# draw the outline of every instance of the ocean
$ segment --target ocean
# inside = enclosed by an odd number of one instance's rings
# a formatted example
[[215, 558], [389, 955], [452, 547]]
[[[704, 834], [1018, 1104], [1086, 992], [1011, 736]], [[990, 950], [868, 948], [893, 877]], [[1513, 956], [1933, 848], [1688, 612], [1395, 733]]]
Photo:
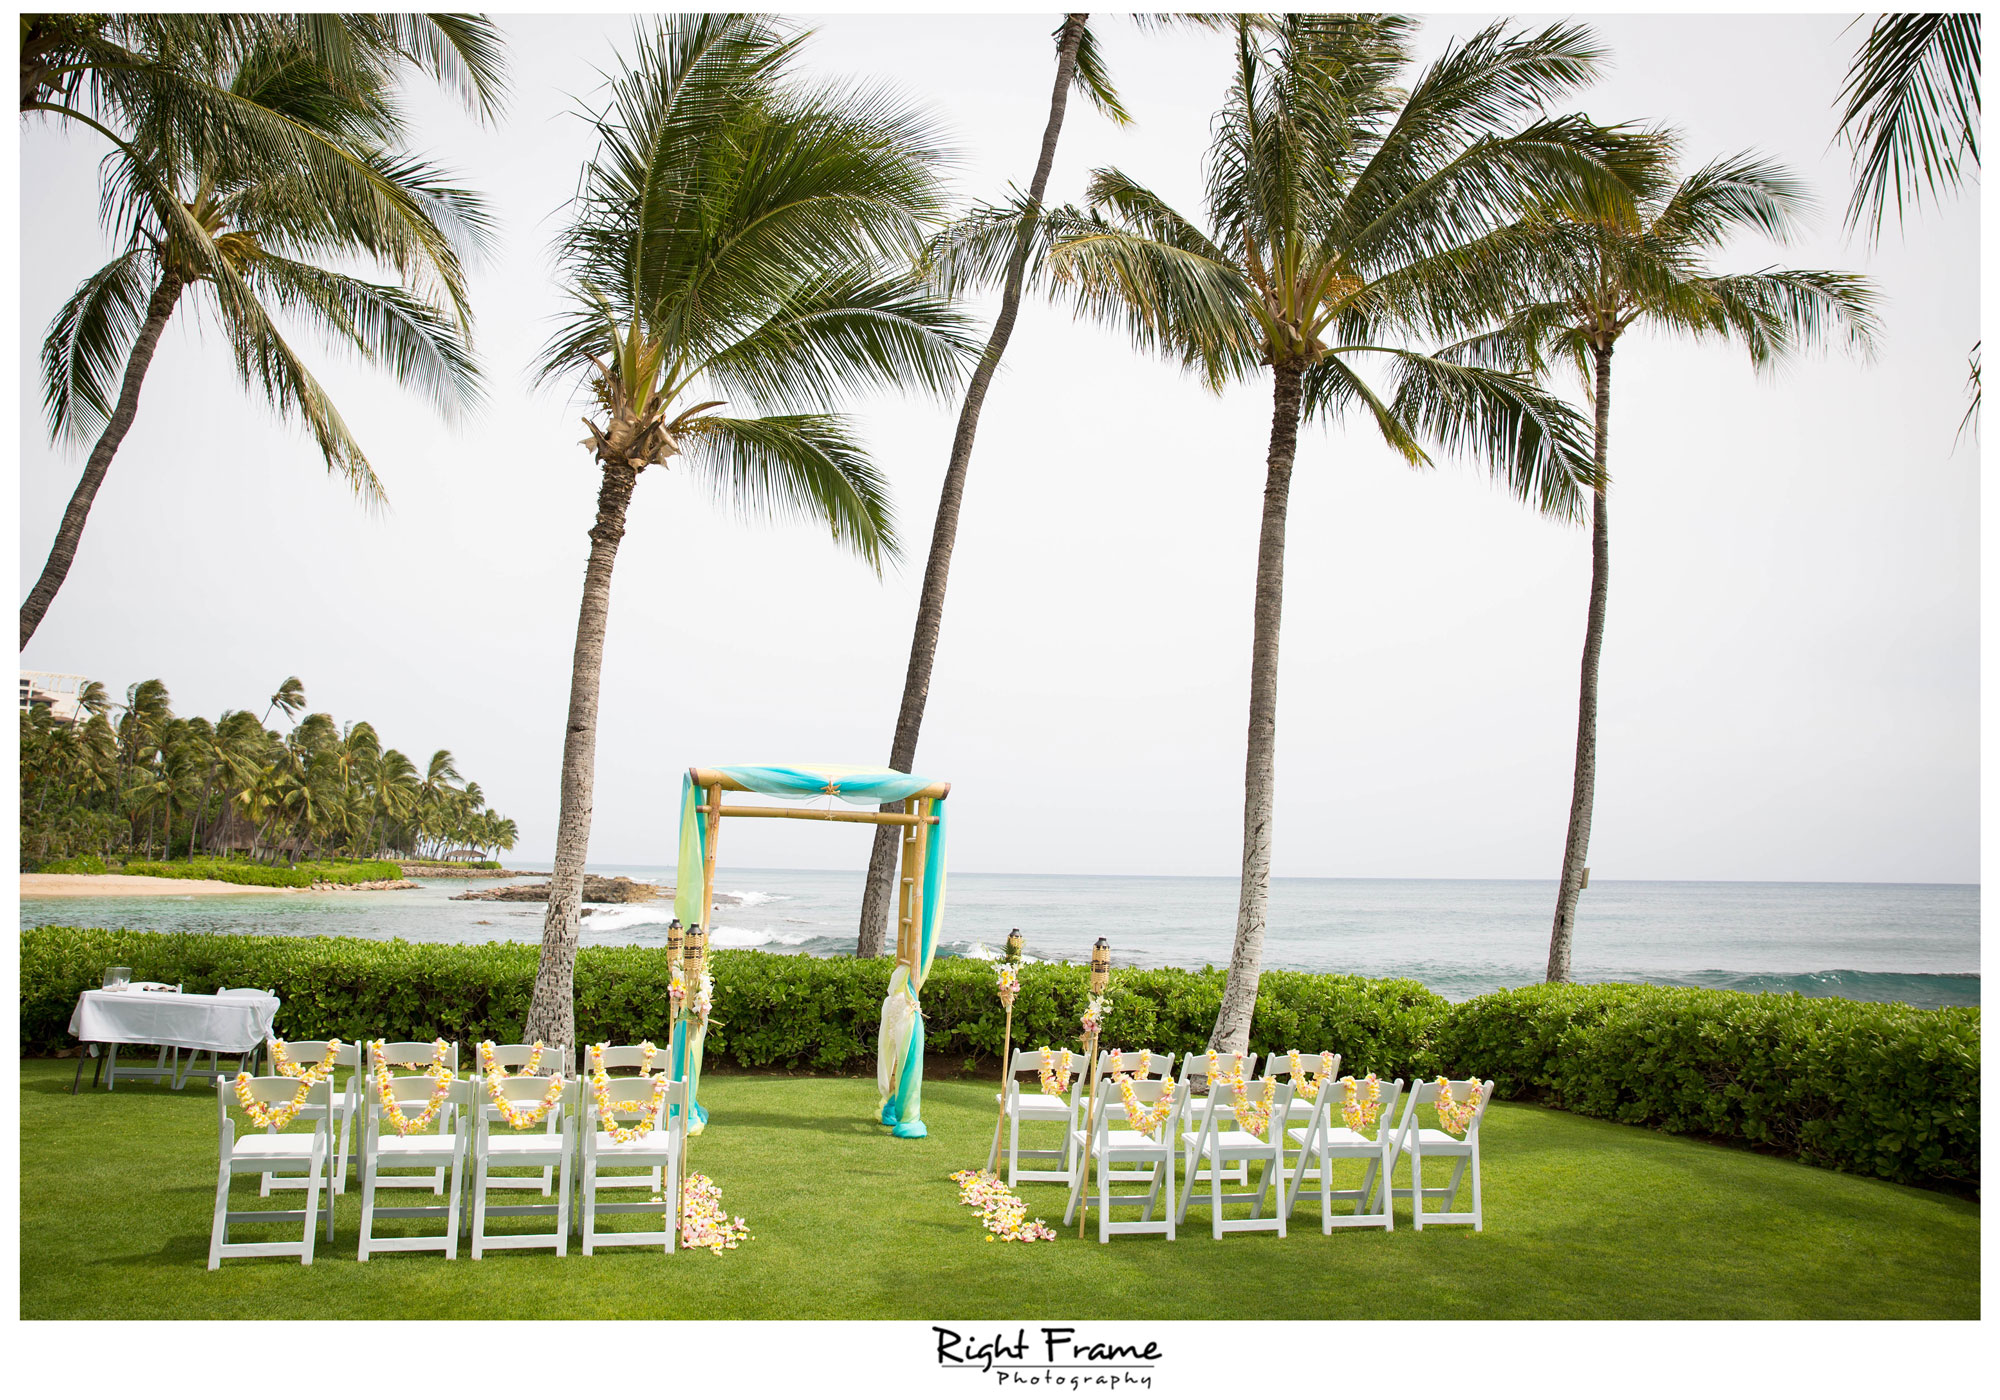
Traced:
[[[1578, 981], [1625, 981], [1837, 996], [1931, 1007], [1980, 1004], [1978, 885], [1598, 881], [1581, 895], [1573, 972]], [[1452, 1001], [1542, 980], [1555, 892], [1553, 881], [1279, 878], [1272, 887], [1264, 966], [1415, 979]], [[1108, 938], [1116, 966], [1226, 966], [1232, 941], [1238, 888], [1235, 878], [951, 874], [939, 955], [992, 957], [1010, 928], [1021, 928], [1029, 957], [1083, 961], [1097, 937]], [[469, 882], [424, 880], [418, 890], [346, 894], [264, 893], [214, 897], [23, 899], [22, 927], [51, 924], [292, 935], [332, 934], [442, 942], [539, 941], [542, 911], [538, 904], [452, 900]], [[852, 953], [863, 877], [859, 871], [737, 869], [718, 872], [717, 887], [739, 901], [716, 909], [713, 944], [822, 957]], [[663, 904], [601, 907], [585, 919], [583, 945], [663, 943], [670, 910]], [[592, 865], [592, 871], [671, 885], [673, 871], [655, 866]]]

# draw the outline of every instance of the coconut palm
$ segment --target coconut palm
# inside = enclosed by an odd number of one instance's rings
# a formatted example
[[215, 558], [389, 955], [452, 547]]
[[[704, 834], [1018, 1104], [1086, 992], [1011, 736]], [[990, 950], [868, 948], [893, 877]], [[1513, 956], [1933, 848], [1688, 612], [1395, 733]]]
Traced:
[[1634, 327], [1676, 337], [1737, 343], [1760, 368], [1842, 332], [1853, 347], [1866, 348], [1876, 328], [1875, 294], [1863, 277], [1839, 271], [1766, 269], [1750, 272], [1711, 271], [1709, 260], [1736, 234], [1751, 233], [1782, 243], [1796, 233], [1811, 201], [1791, 173], [1753, 151], [1715, 160], [1679, 179], [1671, 141], [1655, 140], [1643, 162], [1628, 173], [1638, 199], [1627, 215], [1564, 206], [1515, 226], [1509, 236], [1534, 246], [1543, 291], [1516, 308], [1496, 331], [1466, 341], [1460, 351], [1471, 361], [1541, 373], [1553, 362], [1573, 369], [1586, 386], [1593, 412], [1592, 571], [1582, 662], [1572, 800], [1546, 976], [1557, 983], [1570, 976], [1575, 913], [1587, 858], [1593, 816], [1599, 669], [1608, 591], [1608, 454], [1613, 356], [1620, 339]]
[[[984, 348], [968, 380], [942, 486], [919, 600], [904, 689], [890, 749], [889, 768], [906, 772], [912, 769], [935, 661], [949, 571], [976, 433], [985, 399], [1018, 317], [1028, 258], [1034, 247], [1033, 230], [1042, 206], [1071, 90], [1079, 87], [1103, 113], [1121, 126], [1130, 120], [1112, 89], [1087, 13], [1071, 13], [1056, 31], [1056, 71], [1044, 133], [1002, 282], [1000, 307]], [[899, 828], [877, 827], [864, 891], [856, 955], [869, 958], [881, 954], [892, 897]]]
[[[1279, 642], [1289, 492], [1301, 419], [1337, 420], [1357, 412], [1412, 465], [1430, 461], [1425, 443], [1478, 456], [1519, 496], [1554, 514], [1576, 511], [1587, 458], [1580, 419], [1520, 376], [1429, 354], [1413, 344], [1452, 338], [1505, 304], [1509, 278], [1464, 274], [1470, 252], [1525, 208], [1557, 191], [1616, 193], [1618, 138], [1577, 117], [1546, 117], [1543, 107], [1591, 76], [1601, 53], [1584, 29], [1562, 25], [1524, 36], [1497, 24], [1450, 48], [1404, 89], [1412, 22], [1396, 16], [1286, 15], [1235, 21], [1234, 78], [1207, 160], [1207, 230], [1122, 171], [1098, 170], [1088, 186], [1089, 211], [1056, 210], [1045, 220], [1051, 288], [1088, 314], [1125, 326], [1139, 346], [1174, 358], [1218, 391], [1232, 380], [1269, 378], [1274, 395], [1256, 579], [1239, 909], [1230, 969], [1211, 1045], [1244, 1051], [1258, 984], [1270, 878]], [[1009, 213], [969, 221], [941, 258], [949, 274], [990, 278]], [[1370, 381], [1371, 365], [1387, 374], [1384, 390]]]
[[800, 37], [762, 16], [689, 15], [637, 28], [633, 53], [608, 81], [609, 103], [592, 117], [598, 138], [556, 249], [569, 308], [542, 359], [543, 382], [582, 383], [594, 407], [585, 429], [601, 476], [577, 631], [565, 732], [557, 851], [527, 1034], [569, 1044], [573, 1019], [572, 975], [592, 801], [596, 720], [613, 567], [639, 474], [677, 459], [703, 486], [749, 515], [802, 517], [877, 569], [895, 547], [884, 486], [847, 421], [829, 410], [845, 393], [887, 386], [949, 387], [964, 349], [958, 316], [905, 270], [944, 204], [934, 171], [940, 155], [931, 124], [887, 89], [814, 86], [796, 71]]
[[[483, 204], [434, 166], [405, 154], [406, 124], [394, 91], [397, 64], [358, 53], [343, 74], [330, 72], [305, 44], [269, 33], [239, 52], [204, 47], [143, 55], [147, 63], [180, 79], [171, 95], [157, 83], [96, 86], [94, 109], [39, 101], [28, 110], [59, 112], [110, 139], [100, 202], [105, 228], [123, 251], [84, 281], [58, 313], [43, 343], [44, 407], [53, 438], [92, 446], [46, 563], [20, 612], [24, 648], [68, 574], [97, 492], [136, 415], [141, 387], [166, 324], [186, 299], [223, 334], [242, 385], [309, 429], [330, 471], [371, 504], [383, 497], [374, 469], [323, 389], [276, 323], [287, 316], [423, 394], [449, 418], [476, 398], [462, 258], [485, 239]], [[394, 270], [399, 281], [378, 284], [344, 270], [357, 261]]]
[[282, 710], [288, 721], [307, 705], [307, 697], [301, 680], [294, 676], [285, 679], [271, 697], [263, 722], [267, 724], [273, 711]]
[[[1871, 241], [1878, 236], [1892, 198], [1900, 224], [1906, 204], [1958, 190], [1979, 169], [1980, 63], [1980, 15], [1923, 13], [1878, 15], [1851, 66], [1842, 93], [1841, 135], [1854, 151], [1855, 183], [1845, 217], [1850, 230], [1866, 224]], [[1968, 409], [1960, 430], [1977, 422], [1980, 404], [1980, 345], [1976, 342], [1968, 357]]]

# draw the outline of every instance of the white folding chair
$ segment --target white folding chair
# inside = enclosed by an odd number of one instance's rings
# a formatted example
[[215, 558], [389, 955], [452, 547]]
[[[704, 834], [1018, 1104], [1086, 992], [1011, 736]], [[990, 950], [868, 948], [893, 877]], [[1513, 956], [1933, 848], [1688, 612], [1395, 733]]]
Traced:
[[[583, 1140], [579, 1188], [582, 1252], [587, 1257], [598, 1247], [663, 1245], [667, 1254], [676, 1252], [681, 1199], [680, 1164], [684, 1155], [687, 1112], [687, 1082], [670, 1079], [661, 1074], [657, 1106], [653, 1101], [653, 1080], [621, 1082], [647, 1084], [647, 1093], [641, 1101], [618, 1100], [621, 1081], [611, 1081], [609, 1113], [604, 1112], [587, 1078], [580, 1087]], [[645, 1186], [656, 1172], [663, 1180], [663, 1189], [646, 1202], [600, 1202], [599, 1191], [615, 1182]], [[599, 1215], [665, 1213], [662, 1231], [598, 1231]], [[599, 1175], [601, 1164], [648, 1168], [648, 1175], [611, 1177]], [[629, 1122], [645, 1128], [622, 1143], [614, 1130]]]
[[[1390, 1158], [1391, 1170], [1397, 1157], [1408, 1155], [1411, 1163], [1411, 1187], [1392, 1189], [1392, 1195], [1411, 1198], [1414, 1228], [1420, 1231], [1428, 1224], [1471, 1224], [1477, 1232], [1483, 1230], [1479, 1135], [1481, 1122], [1493, 1095], [1493, 1081], [1466, 1080], [1446, 1082], [1456, 1106], [1467, 1104], [1475, 1087], [1480, 1095], [1461, 1137], [1437, 1128], [1422, 1127], [1417, 1109], [1430, 1104], [1436, 1117], [1440, 1091], [1437, 1081], [1416, 1080], [1403, 1100], [1404, 1110], [1397, 1128]], [[1449, 1158], [1455, 1163], [1448, 1186], [1424, 1187], [1422, 1176], [1424, 1158]], [[1460, 1213], [1450, 1210], [1469, 1167], [1471, 1180], [1471, 1209]], [[1444, 1209], [1426, 1208], [1426, 1197], [1438, 1198]]]
[[[1142, 1128], [1133, 1124], [1117, 1082], [1105, 1079], [1090, 1110], [1090, 1126], [1074, 1132], [1069, 1200], [1063, 1223], [1071, 1224], [1084, 1197], [1086, 1164], [1095, 1176], [1099, 1243], [1107, 1243], [1113, 1234], [1160, 1234], [1173, 1241], [1178, 1221], [1175, 1209], [1175, 1138], [1188, 1095], [1187, 1084], [1152, 1078], [1131, 1080], [1130, 1089], [1142, 1115], [1159, 1111], [1163, 1098], [1166, 1106], [1161, 1120]], [[1112, 1193], [1114, 1181], [1145, 1181], [1149, 1187], [1144, 1195]], [[1113, 1208], [1141, 1207], [1139, 1220], [1114, 1221]], [[1164, 1191], [1164, 1207], [1155, 1221], [1154, 1214]], [[1125, 1169], [1114, 1171], [1114, 1163], [1126, 1163]]]
[[[1099, 1051], [1095, 1093], [1100, 1096], [1108, 1090], [1115, 1094], [1113, 1075], [1114, 1069], [1120, 1069], [1136, 1078], [1163, 1080], [1170, 1077], [1173, 1066], [1173, 1055], [1146, 1051]], [[1131, 1169], [1118, 1169], [1111, 1174], [1113, 1182], [1128, 1183], [1150, 1180], [1151, 1172]], [[1076, 1106], [1079, 1126], [1086, 1104], [1079, 1101]]]
[[[671, 1073], [672, 1049], [641, 1044], [585, 1047], [582, 1076], [586, 1094], [595, 1068], [601, 1064], [611, 1082], [613, 1100], [623, 1102], [643, 1098], [651, 1092], [651, 1076]], [[643, 1176], [609, 1176], [600, 1178], [598, 1185], [604, 1188], [646, 1187], [657, 1194], [661, 1188], [661, 1173], [656, 1165]]]
[[[324, 1212], [327, 1240], [333, 1239], [333, 1200], [328, 1177], [331, 1157], [329, 1131], [332, 1086], [326, 1079], [311, 1083], [284, 1077], [249, 1078], [246, 1091], [262, 1113], [273, 1113], [270, 1132], [238, 1135], [228, 1107], [238, 1091], [234, 1081], [218, 1075], [219, 1168], [208, 1265], [214, 1271], [224, 1258], [297, 1256], [305, 1266], [312, 1263], [324, 1189]], [[230, 1211], [229, 1194], [232, 1176], [271, 1170], [303, 1172], [307, 1196], [303, 1210]], [[303, 1222], [302, 1237], [296, 1241], [228, 1242], [228, 1229], [232, 1223]], [[319, 1109], [308, 1132], [287, 1132], [282, 1130], [309, 1106]]]
[[[328, 1076], [334, 1087], [330, 1110], [339, 1126], [334, 1146], [333, 1187], [335, 1194], [345, 1193], [353, 1125], [359, 1107], [365, 1077], [361, 1072], [362, 1048], [359, 1043], [342, 1042]], [[269, 1049], [273, 1072], [295, 1080], [304, 1072], [318, 1066], [326, 1055], [332, 1041], [283, 1042], [286, 1065], [279, 1066], [275, 1045]], [[268, 1196], [273, 1189], [299, 1189], [308, 1183], [304, 1176], [281, 1176], [267, 1171], [260, 1182], [259, 1196]], [[337, 1080], [342, 1069], [348, 1071], [344, 1087]], [[301, 1115], [320, 1111], [309, 1106]]]
[[[1337, 1081], [1342, 1058], [1338, 1052], [1300, 1052], [1295, 1049], [1287, 1052], [1273, 1052], [1266, 1057], [1263, 1075], [1292, 1083], [1294, 1092], [1289, 1118], [1296, 1123], [1312, 1118], [1316, 1106], [1315, 1085], [1332, 1085]], [[1294, 1073], [1291, 1060], [1296, 1055], [1299, 1061], [1298, 1072]]]
[[[363, 1071], [366, 1077], [361, 1089], [361, 1099], [375, 1098], [374, 1073], [378, 1057], [391, 1067], [392, 1073], [400, 1071], [405, 1075], [426, 1073], [431, 1065], [439, 1063], [461, 1080], [459, 1050], [455, 1042], [441, 1042], [447, 1047], [440, 1057], [436, 1041], [386, 1042], [370, 1041]], [[431, 1173], [421, 1176], [406, 1175], [378, 1176], [377, 1189], [431, 1189], [434, 1194], [443, 1194], [446, 1172], [440, 1167]], [[431, 1127], [431, 1132], [446, 1137], [457, 1130], [457, 1104], [454, 1099]]]
[[[1369, 1104], [1366, 1080], [1355, 1083], [1358, 1129], [1349, 1127], [1343, 1110], [1346, 1094], [1345, 1084], [1329, 1080], [1322, 1084], [1307, 1127], [1288, 1129], [1289, 1140], [1299, 1149], [1297, 1163], [1282, 1177], [1280, 1214], [1288, 1220], [1300, 1195], [1320, 1203], [1323, 1234], [1331, 1234], [1336, 1227], [1374, 1227], [1393, 1230], [1393, 1203], [1388, 1191], [1394, 1152], [1395, 1112], [1403, 1087], [1402, 1079], [1377, 1083], [1379, 1097]], [[1358, 1189], [1336, 1189], [1333, 1185], [1332, 1162], [1359, 1160], [1367, 1163]], [[1337, 1200], [1354, 1202], [1352, 1213], [1335, 1216], [1331, 1205]], [[1373, 1125], [1362, 1121], [1366, 1107], [1374, 1108]], [[1308, 1174], [1318, 1182], [1315, 1190], [1302, 1189]]]
[[[438, 1095], [439, 1079], [429, 1075], [390, 1076], [388, 1097], [410, 1125], [408, 1132], [398, 1132], [376, 1083], [369, 1087], [360, 1155], [362, 1208], [358, 1259], [365, 1262], [372, 1253], [442, 1251], [447, 1259], [457, 1258], [461, 1199], [460, 1178], [467, 1147], [471, 1083], [452, 1078]], [[381, 1186], [409, 1184], [411, 1178], [384, 1178], [384, 1167], [434, 1171], [442, 1178], [448, 1173], [448, 1199], [444, 1205], [378, 1207], [374, 1201]], [[379, 1219], [442, 1219], [447, 1223], [444, 1234], [376, 1238], [373, 1224]], [[448, 1118], [457, 1125], [451, 1133], [433, 1130]], [[428, 1176], [414, 1179], [428, 1185]]]
[[[1049, 1071], [1057, 1076], [1059, 1091], [1051, 1094], [1038, 1080], [1043, 1070], [1042, 1048], [1017, 1050], [1014, 1054], [1004, 1099], [996, 1093], [996, 1101], [1001, 1102], [1008, 1123], [1007, 1182], [1010, 1186], [1023, 1182], [1069, 1182], [1074, 1130], [1083, 1104], [1080, 1090], [1087, 1071], [1082, 1053], [1051, 1049]], [[1064, 1124], [1060, 1148], [1024, 1148], [1020, 1146], [1021, 1125], [1025, 1122], [1050, 1122]], [[1055, 1160], [1060, 1169], [1021, 1169], [1018, 1164], [1023, 1157], [1035, 1161]], [[1025, 1092], [1018, 1078], [1023, 1072], [1038, 1075], [1036, 1092]], [[1069, 1057], [1069, 1081], [1062, 1080], [1064, 1055]]]
[[[1242, 1077], [1247, 1083], [1255, 1077], [1256, 1057], [1254, 1053], [1217, 1053], [1216, 1062], [1222, 1075]], [[1206, 1079], [1209, 1075], [1208, 1054], [1205, 1050], [1190, 1052], [1182, 1058], [1180, 1079], [1190, 1082], [1197, 1078]], [[1207, 1109], [1207, 1092], [1198, 1094], [1191, 1091], [1186, 1113], [1187, 1120], [1192, 1123], [1200, 1122]], [[1249, 1180], [1248, 1163], [1237, 1161], [1222, 1169], [1226, 1181], [1247, 1186]], [[1188, 1185], [1191, 1195], [1196, 1179], [1206, 1182], [1209, 1172], [1204, 1168], [1196, 1178], [1191, 1178]]]
[[[539, 1076], [510, 1076], [500, 1083], [500, 1095], [518, 1115], [538, 1115], [548, 1131], [532, 1131], [533, 1124], [512, 1130], [505, 1113], [492, 1099], [493, 1081], [483, 1076], [475, 1080], [471, 1092], [473, 1187], [471, 1206], [471, 1258], [479, 1261], [486, 1249], [554, 1248], [558, 1257], [566, 1257], [570, 1231], [570, 1187], [577, 1080], [555, 1074]], [[489, 1190], [504, 1186], [536, 1188], [553, 1175], [557, 1185], [554, 1203], [488, 1207]], [[490, 1234], [485, 1230], [488, 1217], [544, 1217], [552, 1217], [551, 1232]], [[539, 1177], [510, 1178], [493, 1176], [494, 1170], [542, 1168]], [[558, 1095], [552, 1104], [546, 1101], [551, 1092]]]
[[[574, 1069], [566, 1047], [529, 1044], [509, 1044], [492, 1047], [494, 1062], [510, 1076], [519, 1075], [546, 1077], [559, 1072], [573, 1081]], [[492, 1178], [488, 1184], [490, 1189], [503, 1190], [538, 1189], [543, 1196], [550, 1195], [554, 1187], [553, 1166], [545, 1166], [539, 1176]], [[486, 1049], [482, 1046], [475, 1051], [474, 1072], [481, 1077], [487, 1074]], [[552, 1114], [543, 1119], [544, 1131], [552, 1136], [558, 1132], [558, 1116]], [[487, 1109], [496, 1113], [488, 1103]]]
[[[1217, 1241], [1226, 1233], [1274, 1230], [1281, 1239], [1286, 1235], [1286, 1219], [1282, 1212], [1266, 1218], [1262, 1205], [1273, 1182], [1282, 1175], [1285, 1127], [1292, 1091], [1290, 1085], [1271, 1082], [1271, 1106], [1260, 1135], [1242, 1126], [1245, 1106], [1262, 1105], [1264, 1080], [1253, 1080], [1246, 1083], [1242, 1092], [1252, 1105], [1238, 1104], [1234, 1089], [1219, 1082], [1212, 1083], [1202, 1114], [1195, 1129], [1179, 1135], [1188, 1183], [1181, 1200], [1179, 1218], [1183, 1223], [1190, 1203], [1197, 1198], [1197, 1170], [1206, 1163], [1208, 1170], [1199, 1177], [1209, 1184], [1204, 1196], [1210, 1204], [1212, 1234]], [[1224, 1192], [1225, 1162], [1239, 1163], [1246, 1173], [1252, 1162], [1263, 1164], [1263, 1175], [1255, 1190]], [[1230, 1219], [1225, 1216], [1225, 1205], [1248, 1205], [1251, 1211], [1249, 1219]]]

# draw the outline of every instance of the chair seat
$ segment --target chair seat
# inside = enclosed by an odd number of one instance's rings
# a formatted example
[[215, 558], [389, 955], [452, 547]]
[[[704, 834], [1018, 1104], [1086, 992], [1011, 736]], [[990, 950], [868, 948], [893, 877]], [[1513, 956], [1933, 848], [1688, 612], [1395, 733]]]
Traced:
[[597, 1157], [652, 1156], [663, 1156], [672, 1151], [673, 1136], [666, 1131], [656, 1130], [623, 1144], [617, 1142], [610, 1133], [601, 1131], [596, 1134], [596, 1153]]
[[247, 1134], [236, 1139], [232, 1152], [233, 1159], [302, 1158], [310, 1156], [315, 1135], [310, 1133], [278, 1133], [274, 1134]]
[[562, 1138], [557, 1135], [535, 1133], [516, 1136], [491, 1135], [486, 1142], [486, 1152], [489, 1157], [532, 1154], [537, 1155], [560, 1154]]
[[[1449, 1135], [1438, 1129], [1419, 1128], [1415, 1134], [1418, 1144], [1426, 1151], [1436, 1148], [1449, 1151], [1455, 1149], [1461, 1151], [1469, 1150], [1466, 1140]], [[1406, 1151], [1407, 1143], [1400, 1144]]]
[[[1243, 1130], [1218, 1130], [1215, 1135], [1215, 1149], [1222, 1154], [1239, 1149], [1268, 1149], [1269, 1145], [1264, 1139]], [[1197, 1132], [1182, 1133], [1182, 1140], [1185, 1147], [1194, 1148], [1201, 1140], [1201, 1135]]]
[[[1037, 1111], [1058, 1113], [1066, 1117], [1070, 1111], [1068, 1103], [1059, 1096], [1040, 1093], [1023, 1093], [1018, 1096], [1017, 1102], [1020, 1110], [1023, 1114]], [[996, 1093], [995, 1098], [997, 1103], [1001, 1101], [1001, 1096]]]
[[447, 1134], [424, 1133], [401, 1136], [385, 1133], [377, 1139], [377, 1154], [382, 1158], [416, 1155], [435, 1155], [449, 1157], [454, 1149], [455, 1138]]
[[[1373, 1149], [1383, 1145], [1377, 1140], [1344, 1127], [1329, 1127], [1327, 1135], [1328, 1145], [1332, 1147], [1362, 1147]], [[1310, 1129], [1289, 1129], [1288, 1136], [1292, 1141], [1302, 1146], [1310, 1141], [1311, 1134]]]
[[[1107, 1133], [1109, 1154], [1116, 1155], [1123, 1151], [1139, 1150], [1156, 1152], [1164, 1150], [1164, 1145], [1149, 1135], [1133, 1130], [1122, 1130], [1112, 1129]], [[1073, 1142], [1080, 1148], [1086, 1145], [1089, 1135], [1078, 1129], [1072, 1135]]]

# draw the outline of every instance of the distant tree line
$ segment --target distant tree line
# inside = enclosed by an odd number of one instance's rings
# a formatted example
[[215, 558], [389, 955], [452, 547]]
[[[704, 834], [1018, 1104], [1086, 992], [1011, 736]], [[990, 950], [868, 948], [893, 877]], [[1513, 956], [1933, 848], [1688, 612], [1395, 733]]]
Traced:
[[73, 723], [57, 718], [49, 706], [31, 706], [20, 715], [20, 852], [24, 865], [73, 856], [127, 854], [149, 858], [236, 856], [269, 863], [336, 855], [437, 857], [460, 847], [499, 852], [517, 844], [517, 824], [488, 807], [477, 782], [464, 781], [449, 750], [438, 749], [421, 769], [404, 753], [384, 746], [367, 720], [340, 725], [327, 713], [307, 713], [285, 733], [264, 726], [274, 712], [289, 722], [307, 708], [304, 687], [294, 676], [272, 695], [262, 719], [250, 710], [226, 710], [215, 720], [174, 715], [167, 687], [157, 678], [133, 684], [119, 705], [97, 681], [85, 685]]

